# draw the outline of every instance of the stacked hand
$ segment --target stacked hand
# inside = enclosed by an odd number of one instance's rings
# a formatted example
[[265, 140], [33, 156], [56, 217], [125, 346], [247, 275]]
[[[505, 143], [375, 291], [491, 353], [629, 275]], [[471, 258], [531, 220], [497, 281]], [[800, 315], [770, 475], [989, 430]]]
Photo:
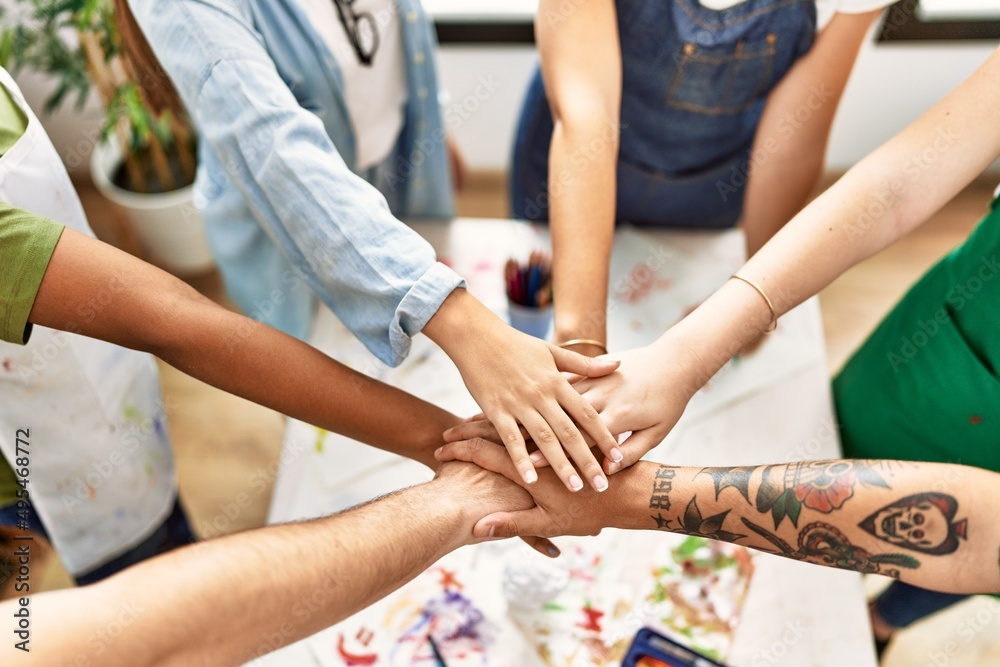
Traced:
[[[568, 494], [552, 470], [541, 470], [538, 481], [530, 485], [523, 481], [503, 448], [495, 443], [480, 438], [449, 444], [438, 450], [436, 457], [442, 461], [465, 461], [475, 464], [490, 475], [499, 474], [528, 494], [528, 504], [524, 507], [523, 498], [516, 498], [514, 505], [497, 505], [475, 523], [472, 532], [477, 539], [496, 539], [521, 536], [533, 546], [531, 540], [564, 535], [591, 535], [599, 533], [602, 528], [613, 523], [620, 493], [603, 494], [587, 489], [575, 494]], [[443, 463], [444, 469], [458, 464]]]
[[[516, 477], [516, 472], [505, 451], [495, 444], [491, 444], [498, 455], [506, 461], [507, 469], [515, 478], [511, 479], [501, 474], [470, 462], [453, 461], [440, 464], [434, 480], [440, 486], [438, 496], [444, 502], [453, 503], [460, 498], [464, 524], [458, 534], [465, 543], [468, 535], [474, 535], [476, 541], [483, 541], [494, 537], [486, 533], [473, 533], [473, 528], [484, 515], [495, 513], [499, 510], [514, 512], [531, 509], [535, 505], [531, 495], [520, 486], [525, 483]], [[524, 542], [544, 555], [554, 557], [559, 556], [559, 550], [553, 543], [543, 537], [525, 534], [522, 538]], [[564, 495], [571, 496], [561, 489]]]
[[[525, 435], [532, 440], [567, 488], [576, 492], [584, 487], [584, 480], [600, 492], [608, 487], [607, 479], [584, 434], [610, 460], [622, 460], [616, 441], [594, 408], [569, 383], [561, 371], [593, 379], [611, 373], [619, 366], [617, 360], [589, 358], [523, 334], [503, 324], [464, 290], [458, 289], [423, 330], [443, 347], [458, 367], [467, 387], [494, 428], [496, 441], [505, 446], [521, 478], [530, 485], [538, 477], [526, 447]], [[462, 313], [462, 319], [453, 321], [452, 313]]]
[[[621, 456], [620, 460], [608, 455], [604, 446], [599, 447], [605, 453], [604, 468], [609, 475], [633, 464], [664, 439], [680, 418], [687, 403], [704, 381], [697, 374], [698, 358], [691, 350], [665, 337], [653, 345], [618, 354], [621, 361], [617, 371], [601, 377], [583, 377], [576, 380], [573, 387], [592, 408], [597, 411], [610, 432], [616, 434], [630, 434], [617, 449]], [[503, 439], [489, 419], [473, 419], [444, 432], [446, 442], [455, 442], [477, 437], [503, 444]], [[538, 466], [545, 465], [549, 452], [540, 446], [539, 451], [529, 457]], [[531, 437], [530, 430], [519, 435]]]

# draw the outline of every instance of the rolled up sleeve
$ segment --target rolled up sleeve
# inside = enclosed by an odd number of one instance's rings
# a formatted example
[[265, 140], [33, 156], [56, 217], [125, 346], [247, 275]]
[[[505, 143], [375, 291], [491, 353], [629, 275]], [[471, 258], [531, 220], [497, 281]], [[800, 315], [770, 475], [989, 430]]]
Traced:
[[436, 261], [434, 250], [425, 240], [394, 217], [380, 192], [349, 169], [327, 134], [319, 118], [301, 107], [279, 74], [251, 20], [247, 5], [193, 0], [132, 0], [135, 14], [163, 66], [174, 81], [194, 119], [202, 140], [210, 143], [227, 173], [206, 175], [221, 187], [231, 181], [241, 192], [255, 218], [279, 247], [312, 290], [378, 358], [391, 365], [400, 363], [410, 349], [411, 337], [419, 332], [450, 293], [465, 284], [457, 274]]

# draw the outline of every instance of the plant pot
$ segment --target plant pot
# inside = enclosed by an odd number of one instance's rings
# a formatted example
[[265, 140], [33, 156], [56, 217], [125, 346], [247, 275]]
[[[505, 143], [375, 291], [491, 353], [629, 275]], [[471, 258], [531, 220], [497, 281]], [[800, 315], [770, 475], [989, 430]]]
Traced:
[[193, 186], [189, 185], [166, 193], [144, 194], [122, 189], [112, 181], [123, 159], [116, 139], [112, 135], [107, 142], [98, 142], [91, 156], [92, 178], [98, 190], [107, 198], [122, 208], [145, 253], [151, 261], [178, 275], [195, 275], [209, 271], [215, 266], [202, 219], [193, 203]]

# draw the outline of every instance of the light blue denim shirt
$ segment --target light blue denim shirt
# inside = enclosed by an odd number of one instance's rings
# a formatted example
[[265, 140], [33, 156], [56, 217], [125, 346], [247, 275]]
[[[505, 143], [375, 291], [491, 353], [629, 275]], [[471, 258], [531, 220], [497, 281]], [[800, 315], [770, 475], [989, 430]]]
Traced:
[[205, 219], [211, 245], [231, 296], [247, 315], [302, 338], [308, 335], [315, 311], [315, 297], [319, 297], [372, 352], [388, 364], [397, 365], [408, 353], [411, 341], [463, 279], [437, 260], [429, 244], [394, 216], [448, 218], [453, 215], [447, 152], [437, 94], [433, 31], [417, 0], [397, 0], [407, 63], [408, 98], [403, 128], [393, 154], [381, 165], [361, 175], [354, 174], [355, 140], [344, 97], [342, 75], [332, 54], [295, 0], [131, 0], [132, 9], [155, 53], [177, 87], [199, 131], [201, 143], [195, 202]]

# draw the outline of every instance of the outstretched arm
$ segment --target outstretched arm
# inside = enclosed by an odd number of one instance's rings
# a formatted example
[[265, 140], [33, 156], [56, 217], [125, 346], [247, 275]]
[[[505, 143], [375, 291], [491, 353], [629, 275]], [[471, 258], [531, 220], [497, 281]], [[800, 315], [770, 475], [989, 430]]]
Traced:
[[[457, 547], [472, 542], [471, 529], [474, 520], [498, 508], [530, 507], [530, 498], [515, 485], [491, 473], [465, 464], [445, 467], [437, 479], [334, 516], [303, 523], [274, 526], [232, 535], [183, 548], [134, 566], [96, 585], [33, 596], [30, 602], [32, 629], [30, 653], [21, 654], [9, 640], [0, 645], [0, 664], [35, 665], [98, 664], [110, 667], [193, 667], [243, 664], [325, 628], [378, 600]], [[19, 604], [13, 600], [0, 605], [0, 615], [10, 619]]]
[[[535, 509], [489, 515], [476, 524], [475, 534], [485, 536], [590, 534], [603, 527], [662, 530], [722, 540], [805, 562], [895, 577], [924, 588], [961, 593], [1000, 593], [1000, 526], [995, 519], [1000, 508], [1000, 475], [980, 469], [947, 464], [857, 460], [836, 460], [719, 468], [670, 467], [643, 461], [615, 476], [610, 490], [600, 498], [590, 492], [568, 496], [544, 472], [539, 483], [528, 489], [536, 503]], [[438, 455], [441, 460], [466, 460], [516, 479], [497, 445], [481, 439], [447, 445]]]
[[[463, 288], [457, 274], [436, 261], [431, 245], [393, 217], [382, 194], [350, 171], [315, 114], [301, 106], [266, 49], [250, 4], [215, 0], [131, 0], [137, 20], [193, 116], [202, 140], [212, 147], [257, 220], [279, 244], [288, 260], [303, 273], [309, 286], [381, 360], [397, 365], [409, 351], [411, 337], [422, 331], [446, 352], [458, 367], [471, 394], [501, 433], [523, 475], [535, 475], [517, 424], [524, 425], [568, 487], [607, 484], [600, 466], [581, 435], [587, 432], [609, 455], [617, 444], [592, 407], [574, 391], [559, 371], [597, 376], [612, 372], [617, 364], [593, 361], [512, 330]], [[436, 144], [412, 151], [414, 162], [437, 161], [445, 172], [444, 145]]]
[[[817, 293], [851, 267], [888, 246], [925, 221], [1000, 156], [1000, 123], [996, 123], [996, 109], [1000, 107], [1000, 50], [995, 51], [974, 74], [926, 114], [851, 169], [838, 182], [799, 213], [739, 270], [739, 274], [759, 286], [771, 301], [778, 317]], [[654, 344], [622, 354], [619, 371], [604, 378], [587, 378], [575, 385], [615, 433], [634, 432], [619, 449], [623, 456], [621, 464], [605, 461], [608, 472], [630, 465], [659, 443], [673, 427], [691, 398], [727, 361], [774, 324], [770, 308], [753, 287], [738, 280], [729, 280], [698, 308], [667, 331]]]
[[[404, 392], [348, 368], [297, 339], [217, 305], [174, 276], [99, 241], [66, 228], [58, 241], [28, 319], [32, 323], [96, 338], [151, 353], [183, 371], [207, 383], [312, 424], [434, 466], [433, 449], [442, 442], [441, 431], [459, 421], [454, 415]], [[382, 419], [383, 414], [394, 414], [394, 419]]]

